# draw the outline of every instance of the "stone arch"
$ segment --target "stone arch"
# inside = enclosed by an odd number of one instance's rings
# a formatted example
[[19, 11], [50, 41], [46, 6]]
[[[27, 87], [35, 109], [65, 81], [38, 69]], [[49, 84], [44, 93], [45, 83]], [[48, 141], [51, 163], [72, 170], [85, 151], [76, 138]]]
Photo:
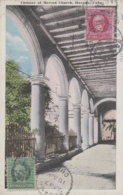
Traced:
[[46, 67], [45, 74], [48, 66], [48, 65], [52, 64], [55, 68], [59, 78], [60, 84], [60, 94], [58, 95], [64, 96], [68, 96], [68, 84], [67, 75], [63, 64], [59, 57], [56, 55], [54, 54], [50, 56], [47, 62]]
[[81, 104], [81, 93], [79, 84], [78, 80], [74, 77], [70, 80], [69, 85], [69, 93], [71, 88], [72, 88], [74, 93], [74, 95], [73, 93], [74, 98], [72, 103], [75, 104]]
[[79, 84], [78, 80], [74, 77], [70, 80], [69, 85], [69, 100], [68, 104], [69, 112], [69, 134], [70, 138], [68, 139], [71, 139], [71, 136], [76, 135], [77, 135], [77, 146], [81, 147], [81, 93]]
[[97, 105], [98, 107], [101, 103], [109, 101], [113, 101], [116, 102], [116, 98], [106, 98], [99, 100], [94, 106], [94, 111], [97, 107]]
[[90, 112], [93, 113], [94, 112], [94, 108], [93, 99], [91, 97], [90, 102]]
[[44, 63], [42, 54], [41, 50], [37, 37], [33, 28], [31, 24], [27, 18], [23, 13], [20, 8], [16, 6], [7, 6], [7, 15], [12, 21], [18, 29], [25, 42], [27, 47], [29, 51], [32, 64], [33, 70], [33, 75], [44, 74]]
[[81, 101], [82, 105], [82, 110], [89, 110], [89, 101], [88, 94], [85, 88], [82, 94], [82, 103]]

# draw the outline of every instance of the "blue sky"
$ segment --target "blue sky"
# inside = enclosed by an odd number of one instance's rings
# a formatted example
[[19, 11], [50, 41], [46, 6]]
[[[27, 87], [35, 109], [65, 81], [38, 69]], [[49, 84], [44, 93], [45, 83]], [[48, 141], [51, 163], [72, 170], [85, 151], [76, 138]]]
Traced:
[[25, 43], [18, 30], [11, 20], [7, 17], [6, 18], [6, 60], [11, 59], [13, 59], [17, 64], [18, 62], [21, 71], [30, 75], [32, 74], [32, 66], [31, 62], [30, 55], [27, 48]]

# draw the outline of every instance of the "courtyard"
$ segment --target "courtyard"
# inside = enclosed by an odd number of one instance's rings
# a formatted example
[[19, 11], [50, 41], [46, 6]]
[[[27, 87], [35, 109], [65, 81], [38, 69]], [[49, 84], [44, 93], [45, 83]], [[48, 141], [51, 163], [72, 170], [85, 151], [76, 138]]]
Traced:
[[[73, 189], [95, 189], [99, 190], [106, 189], [115, 189], [115, 162], [116, 148], [115, 144], [111, 143], [101, 143], [75, 156], [69, 160], [66, 161], [59, 165], [59, 167], [61, 166], [65, 166], [70, 172], [72, 176], [73, 180], [72, 190]], [[42, 172], [41, 173], [37, 175], [38, 186], [40, 189], [40, 180], [44, 181], [48, 179], [50, 174], [52, 174], [54, 170], [49, 168], [49, 170]], [[69, 187], [69, 183], [65, 185]], [[45, 190], [48, 186], [44, 186]]]

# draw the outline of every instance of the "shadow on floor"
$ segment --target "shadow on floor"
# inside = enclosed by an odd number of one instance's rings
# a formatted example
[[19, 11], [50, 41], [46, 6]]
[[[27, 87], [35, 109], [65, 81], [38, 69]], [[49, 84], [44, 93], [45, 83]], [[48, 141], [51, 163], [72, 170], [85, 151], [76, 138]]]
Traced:
[[108, 179], [113, 180], [111, 181], [115, 183], [116, 179], [116, 174], [114, 173], [103, 174], [97, 173], [86, 173], [86, 175], [91, 176], [97, 177], [101, 177], [105, 179]]
[[103, 144], [112, 145], [116, 145], [116, 141], [114, 140], [104, 140], [106, 141], [101, 141], [97, 144]]

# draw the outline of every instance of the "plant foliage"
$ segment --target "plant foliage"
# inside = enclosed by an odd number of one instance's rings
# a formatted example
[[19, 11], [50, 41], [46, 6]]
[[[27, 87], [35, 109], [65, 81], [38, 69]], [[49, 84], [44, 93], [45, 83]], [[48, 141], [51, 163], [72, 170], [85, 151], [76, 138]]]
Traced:
[[[31, 93], [31, 85], [26, 79], [19, 74], [19, 65], [12, 60], [8, 60], [6, 63], [6, 124], [10, 123], [14, 123], [19, 125], [20, 126], [26, 128], [24, 129], [29, 129], [30, 123], [30, 113], [31, 101], [30, 97]], [[45, 109], [49, 110], [49, 104], [51, 100], [49, 89], [50, 88], [46, 86], [45, 89]]]
[[30, 118], [30, 102], [31, 86], [29, 82], [19, 74], [19, 68], [18, 64], [12, 61], [13, 60], [8, 60], [6, 64], [6, 124], [11, 123], [16, 123], [26, 128], [29, 128]]
[[107, 128], [104, 130], [108, 130], [112, 132], [110, 133], [116, 134], [116, 122], [110, 122], [108, 126], [106, 126], [106, 123], [102, 124], [104, 125], [102, 126]]

